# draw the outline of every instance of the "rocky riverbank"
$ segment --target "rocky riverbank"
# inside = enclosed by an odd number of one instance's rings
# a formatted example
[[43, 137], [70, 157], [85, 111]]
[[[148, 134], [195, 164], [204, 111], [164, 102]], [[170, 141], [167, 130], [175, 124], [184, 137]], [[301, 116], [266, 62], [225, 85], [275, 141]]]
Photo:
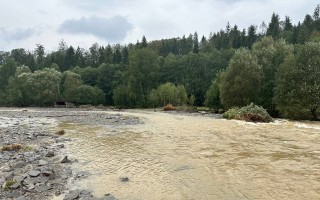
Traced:
[[[81, 174], [72, 172], [71, 166], [73, 162], [77, 162], [76, 159], [69, 159], [67, 154], [66, 147], [70, 141], [63, 133], [57, 134], [49, 130], [56, 126], [61, 121], [65, 121], [100, 125], [117, 126], [130, 125], [139, 123], [139, 118], [131, 118], [117, 114], [109, 114], [99, 111], [95, 112], [82, 110], [71, 109], [48, 109], [16, 110], [0, 109], [0, 183], [1, 187], [0, 191], [0, 199], [17, 199], [21, 200], [42, 199], [51, 199], [55, 197], [60, 197], [65, 200], [80, 199], [99, 199], [93, 197], [90, 192], [79, 189], [68, 191], [67, 184], [73, 182], [83, 177]], [[110, 200], [115, 199], [112, 195], [108, 194], [102, 199]]]

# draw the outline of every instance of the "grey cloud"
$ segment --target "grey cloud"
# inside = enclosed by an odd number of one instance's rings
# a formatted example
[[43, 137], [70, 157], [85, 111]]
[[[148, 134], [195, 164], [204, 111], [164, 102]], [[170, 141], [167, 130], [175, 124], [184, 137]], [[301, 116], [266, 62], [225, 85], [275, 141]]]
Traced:
[[37, 33], [37, 30], [33, 28], [24, 29], [8, 30], [6, 28], [2, 27], [0, 27], [0, 37], [3, 38], [8, 41], [20, 41], [29, 38]]
[[107, 7], [108, 8], [114, 7], [118, 7], [120, 5], [126, 5], [129, 3], [133, 3], [132, 0], [93, 0], [95, 1], [89, 0], [63, 0], [63, 4], [64, 3], [69, 6], [74, 7], [76, 7], [82, 10], [86, 10], [84, 11], [90, 10], [92, 11], [103, 10]]
[[118, 42], [123, 40], [126, 36], [128, 31], [132, 30], [132, 25], [125, 17], [119, 16], [115, 16], [110, 19], [93, 16], [88, 18], [72, 19], [64, 21], [62, 25], [58, 28], [60, 33], [79, 34], [90, 34], [100, 38], [105, 39], [111, 42]]

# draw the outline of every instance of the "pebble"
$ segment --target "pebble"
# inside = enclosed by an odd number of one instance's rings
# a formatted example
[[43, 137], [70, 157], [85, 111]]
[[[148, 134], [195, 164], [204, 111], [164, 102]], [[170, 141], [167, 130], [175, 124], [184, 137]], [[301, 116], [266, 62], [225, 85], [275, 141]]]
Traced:
[[63, 199], [64, 200], [73, 200], [79, 197], [80, 193], [80, 190], [72, 190], [68, 192], [70, 193], [66, 195]]
[[66, 155], [61, 161], [61, 163], [70, 163], [71, 162]]
[[38, 164], [39, 166], [43, 166], [48, 165], [48, 162], [44, 160], [39, 160]]
[[15, 199], [17, 200], [27, 200], [25, 196], [21, 196], [17, 198]]
[[54, 152], [52, 151], [50, 151], [46, 153], [48, 154], [44, 155], [47, 157], [51, 157], [55, 156]]
[[29, 172], [29, 175], [32, 177], [37, 177], [41, 172], [37, 170], [33, 170]]

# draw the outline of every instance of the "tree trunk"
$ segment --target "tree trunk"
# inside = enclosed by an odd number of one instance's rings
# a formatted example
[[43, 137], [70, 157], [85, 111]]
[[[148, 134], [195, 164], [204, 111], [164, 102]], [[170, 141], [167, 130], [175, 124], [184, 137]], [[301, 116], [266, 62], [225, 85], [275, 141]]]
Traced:
[[317, 114], [317, 108], [314, 108], [310, 109], [312, 116], [312, 121], [318, 121], [319, 120]]

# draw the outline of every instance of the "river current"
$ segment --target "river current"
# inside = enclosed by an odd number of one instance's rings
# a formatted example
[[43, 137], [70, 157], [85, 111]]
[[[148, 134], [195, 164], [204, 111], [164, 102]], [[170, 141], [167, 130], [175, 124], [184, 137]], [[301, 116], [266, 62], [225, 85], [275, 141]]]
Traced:
[[[92, 191], [95, 196], [101, 197], [105, 194], [109, 193], [119, 199], [133, 200], [168, 199], [195, 199], [199, 200], [228, 199], [320, 199], [320, 122], [300, 122], [281, 120], [267, 124], [256, 124], [232, 120], [216, 119], [211, 116], [194, 115], [135, 110], [135, 111], [120, 112], [121, 115], [138, 117], [144, 123], [135, 125], [121, 127], [84, 125], [75, 123], [61, 122], [57, 128], [66, 130], [66, 137], [73, 139], [67, 146], [68, 154], [80, 161], [73, 164], [73, 168], [78, 171], [86, 171], [92, 175], [70, 184], [70, 187], [86, 189]], [[120, 180], [125, 177], [129, 178], [127, 182]]]

